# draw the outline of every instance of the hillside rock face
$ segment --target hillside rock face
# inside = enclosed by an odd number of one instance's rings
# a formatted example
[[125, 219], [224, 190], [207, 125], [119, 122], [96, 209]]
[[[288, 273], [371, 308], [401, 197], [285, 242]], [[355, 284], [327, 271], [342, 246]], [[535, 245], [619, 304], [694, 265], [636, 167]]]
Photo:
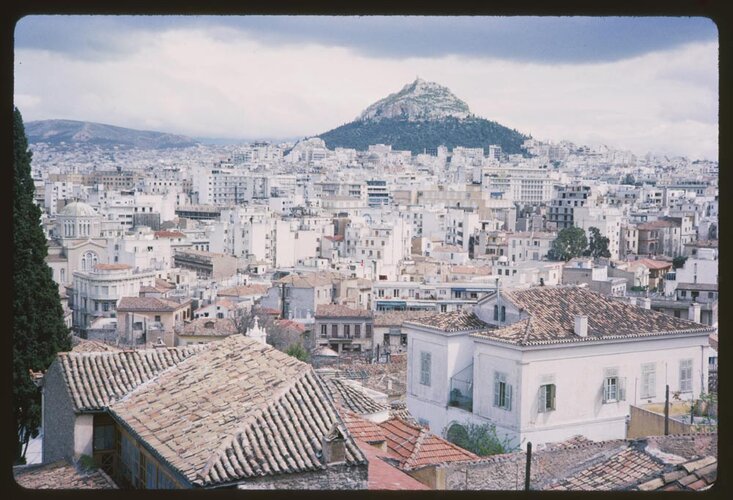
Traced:
[[379, 121], [383, 119], [405, 119], [409, 121], [428, 120], [439, 120], [448, 117], [454, 117], [460, 119], [467, 118], [470, 114], [468, 106], [465, 102], [457, 98], [449, 89], [434, 82], [427, 82], [419, 78], [405, 86], [398, 92], [390, 95], [369, 106], [357, 119], [357, 121]]

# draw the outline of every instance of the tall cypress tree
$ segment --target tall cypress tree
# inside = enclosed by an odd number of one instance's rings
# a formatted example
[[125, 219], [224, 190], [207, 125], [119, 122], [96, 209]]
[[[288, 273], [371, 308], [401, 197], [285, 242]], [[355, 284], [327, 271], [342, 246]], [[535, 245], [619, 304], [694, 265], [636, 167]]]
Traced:
[[16, 107], [14, 111], [14, 172], [13, 205], [13, 404], [17, 436], [15, 451], [15, 463], [25, 463], [25, 450], [30, 439], [37, 436], [41, 422], [41, 400], [40, 391], [31, 380], [30, 371], [46, 371], [57, 352], [70, 349], [71, 345], [69, 332], [63, 321], [63, 312], [56, 283], [52, 279], [51, 270], [45, 262], [47, 243], [40, 222], [41, 210], [34, 204], [34, 185], [31, 175], [31, 153], [29, 149], [21, 114]]

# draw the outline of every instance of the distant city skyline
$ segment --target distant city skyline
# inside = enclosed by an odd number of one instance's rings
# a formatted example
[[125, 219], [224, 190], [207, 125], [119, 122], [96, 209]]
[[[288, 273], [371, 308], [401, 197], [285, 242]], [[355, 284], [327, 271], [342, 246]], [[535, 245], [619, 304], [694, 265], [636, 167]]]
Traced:
[[126, 127], [216, 138], [263, 138], [313, 136], [354, 120], [366, 107], [418, 77], [446, 86], [475, 113], [542, 140], [602, 145], [643, 154], [648, 152], [718, 160], [718, 42], [716, 25], [707, 18], [473, 17], [334, 17], [261, 16], [229, 17], [198, 16], [27, 16], [18, 22], [15, 35], [15, 101], [26, 121], [44, 119], [86, 120]]

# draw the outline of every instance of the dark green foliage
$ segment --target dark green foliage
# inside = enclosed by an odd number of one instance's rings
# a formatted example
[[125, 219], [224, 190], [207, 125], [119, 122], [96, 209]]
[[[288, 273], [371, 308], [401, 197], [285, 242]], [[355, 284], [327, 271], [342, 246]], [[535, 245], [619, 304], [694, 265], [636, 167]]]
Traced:
[[587, 238], [583, 229], [574, 226], [563, 229], [559, 232], [557, 237], [553, 242], [552, 247], [547, 256], [554, 260], [559, 260], [568, 261], [575, 257], [581, 256], [588, 246]]
[[306, 362], [309, 360], [309, 354], [307, 350], [299, 343], [295, 343], [290, 345], [286, 351], [286, 355], [287, 354], [296, 358], [301, 361]]
[[635, 185], [635, 179], [632, 174], [627, 174], [622, 181], [621, 184], [626, 185]]
[[359, 150], [367, 150], [369, 145], [378, 144], [391, 144], [394, 150], [409, 150], [414, 154], [423, 153], [425, 149], [433, 149], [442, 145], [451, 149], [457, 146], [488, 149], [488, 145], [499, 145], [506, 154], [523, 154], [522, 144], [527, 137], [516, 131], [503, 126], [495, 122], [475, 117], [460, 119], [453, 117], [447, 117], [441, 120], [427, 121], [410, 121], [403, 119], [383, 119], [379, 121], [357, 121], [349, 123], [320, 135], [330, 150], [336, 147], [353, 148]]
[[449, 428], [446, 436], [447, 440], [466, 450], [470, 451], [480, 456], [486, 456], [507, 453], [514, 451], [518, 448], [512, 445], [508, 438], [501, 439], [497, 436], [495, 424], [477, 424], [468, 422], [463, 425], [458, 424], [454, 424]]
[[57, 286], [52, 279], [51, 271], [44, 260], [47, 254], [47, 242], [40, 223], [41, 210], [33, 203], [34, 186], [31, 174], [31, 158], [20, 112], [15, 108], [14, 117], [14, 173], [13, 196], [13, 406], [16, 428], [15, 461], [23, 464], [26, 446], [30, 438], [37, 436], [41, 420], [41, 406], [40, 391], [30, 378], [30, 370], [45, 371], [59, 351], [69, 350], [71, 346], [69, 332], [63, 321], [63, 313]]
[[611, 255], [608, 247], [609, 245], [609, 238], [602, 236], [599, 229], [595, 227], [590, 227], [589, 230], [590, 234], [590, 238], [588, 243], [589, 247], [585, 254], [594, 258], [603, 257], [609, 258]]
[[684, 256], [678, 256], [673, 258], [673, 269], [676, 269], [684, 267], [684, 265], [688, 257]]

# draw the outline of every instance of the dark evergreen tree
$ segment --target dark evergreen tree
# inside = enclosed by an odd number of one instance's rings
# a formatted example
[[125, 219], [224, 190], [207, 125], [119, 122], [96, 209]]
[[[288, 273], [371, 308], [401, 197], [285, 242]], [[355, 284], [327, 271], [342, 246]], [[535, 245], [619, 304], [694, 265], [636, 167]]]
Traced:
[[40, 390], [33, 382], [30, 371], [46, 371], [58, 351], [71, 349], [69, 330], [64, 324], [63, 313], [57, 286], [45, 261], [47, 253], [47, 242], [40, 223], [41, 212], [34, 202], [34, 185], [31, 175], [31, 156], [20, 112], [15, 108], [14, 114], [13, 252], [13, 406], [16, 428], [15, 463], [24, 463], [27, 446], [30, 439], [37, 436], [41, 422], [41, 403]]
[[600, 230], [595, 227], [590, 227], [589, 230], [590, 236], [589, 243], [589, 247], [586, 254], [594, 258], [604, 257], [609, 258], [611, 255], [609, 249], [609, 238], [601, 235]]
[[567, 261], [575, 257], [581, 256], [588, 246], [587, 238], [583, 229], [574, 226], [560, 230], [556, 238], [553, 242], [552, 247], [547, 256], [554, 260], [560, 260]]

